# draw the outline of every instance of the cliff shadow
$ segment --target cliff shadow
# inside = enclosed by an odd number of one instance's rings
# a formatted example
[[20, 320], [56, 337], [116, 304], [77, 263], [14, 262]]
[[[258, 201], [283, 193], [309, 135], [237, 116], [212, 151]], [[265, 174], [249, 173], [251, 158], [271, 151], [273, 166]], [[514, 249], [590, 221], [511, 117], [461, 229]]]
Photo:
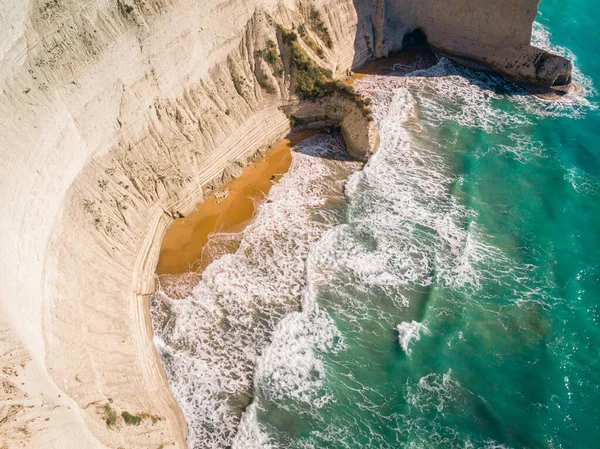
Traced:
[[[354, 160], [346, 149], [346, 144], [341, 133], [340, 125], [331, 125], [317, 128], [315, 134], [300, 141], [292, 147], [292, 151], [298, 153], [317, 158], [339, 161], [350, 161]], [[316, 136], [324, 136], [333, 137], [344, 143], [344, 151], [339, 151], [338, 147], [329, 143], [322, 145], [314, 145], [312, 141]], [[302, 131], [293, 131], [288, 138], [291, 138], [294, 134]]]

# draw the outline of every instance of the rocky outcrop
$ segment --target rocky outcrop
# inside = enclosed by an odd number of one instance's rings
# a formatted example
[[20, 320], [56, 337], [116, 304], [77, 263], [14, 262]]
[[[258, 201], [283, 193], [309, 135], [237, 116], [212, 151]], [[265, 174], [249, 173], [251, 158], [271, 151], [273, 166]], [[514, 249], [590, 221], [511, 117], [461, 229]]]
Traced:
[[292, 118], [293, 122], [298, 129], [313, 128], [339, 127], [347, 147], [348, 152], [353, 159], [365, 161], [377, 151], [380, 142], [379, 135], [370, 115], [369, 108], [347, 91], [343, 90], [327, 97], [308, 102], [302, 102], [295, 104], [288, 104], [284, 109]]
[[384, 23], [378, 27], [382, 30], [381, 42], [376, 48], [380, 57], [388, 52], [400, 49], [412, 33], [423, 36], [433, 50], [473, 69], [496, 72], [509, 80], [543, 92], [555, 88], [562, 90], [571, 83], [572, 63], [566, 59], [530, 45], [532, 32], [532, 25], [537, 13], [539, 0], [480, 0], [476, 2], [465, 0], [446, 1], [388, 0], [379, 19]]
[[[368, 0], [231, 0], [226, 2], [187, 0], [35, 0], [25, 1], [0, 0], [0, 199], [4, 208], [0, 225], [0, 355], [1, 371], [0, 442], [11, 448], [184, 448], [187, 426], [169, 390], [152, 339], [148, 305], [161, 237], [173, 217], [188, 213], [202, 197], [204, 187], [223, 174], [229, 165], [242, 166], [257, 149], [283, 136], [290, 130], [290, 108], [299, 115], [303, 106], [290, 90], [291, 72], [277, 56], [282, 53], [276, 24], [291, 28], [305, 23], [309, 39], [301, 43], [308, 54], [336, 78], [370, 58], [402, 47], [406, 34], [420, 27], [433, 47], [466, 63], [500, 71], [518, 81], [550, 85], [569, 81], [568, 64], [527, 46], [536, 2], [499, 2]], [[360, 158], [376, 148], [376, 132], [356, 104], [341, 96], [313, 103], [314, 113], [340, 123], [351, 151]], [[122, 417], [123, 411], [140, 417], [140, 425], [128, 425]]]

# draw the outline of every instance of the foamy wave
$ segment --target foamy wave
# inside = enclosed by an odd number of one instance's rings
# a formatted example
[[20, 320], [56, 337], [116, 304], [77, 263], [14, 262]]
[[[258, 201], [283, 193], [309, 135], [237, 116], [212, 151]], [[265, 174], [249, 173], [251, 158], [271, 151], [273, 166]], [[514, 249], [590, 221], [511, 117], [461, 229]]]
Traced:
[[[359, 332], [366, 313], [387, 332], [398, 322], [398, 342], [407, 355], [411, 353], [410, 345], [428, 331], [408, 307], [414, 292], [424, 296], [433, 288], [456, 295], [478, 293], [478, 300], [485, 299], [485, 284], [512, 287], [512, 297], [489, 297], [490, 303], [542, 301], [547, 280], [536, 278], [536, 267], [516, 263], [477, 222], [477, 215], [457, 199], [462, 180], [456, 176], [449, 148], [457, 144], [455, 134], [439, 139], [429, 136], [419, 120], [434, 128], [449, 122], [492, 134], [510, 132], [512, 143], [492, 149], [522, 161], [543, 157], [547, 152], [523, 136], [521, 128], [546, 115], [570, 115], [586, 112], [584, 102], [550, 106], [498, 78], [464, 69], [442, 57], [435, 67], [403, 77], [372, 76], [357, 82], [357, 88], [373, 99], [373, 114], [381, 136], [381, 147], [362, 171], [352, 175], [345, 187], [350, 210], [337, 206], [344, 201], [341, 181], [358, 168], [356, 163], [344, 162], [341, 139], [320, 136], [298, 146], [290, 171], [271, 191], [253, 223], [235, 241], [240, 243], [236, 253], [224, 255], [207, 267], [201, 280], [185, 300], [174, 300], [160, 292], [154, 296], [152, 312], [157, 346], [164, 360], [170, 385], [190, 425], [189, 447], [221, 447], [231, 445], [239, 449], [276, 448], [271, 427], [262, 425], [258, 415], [274, 403], [288, 414], [318, 413], [336, 400], [327, 383], [328, 368], [322, 355], [344, 350], [345, 343], [329, 312]], [[424, 376], [415, 384], [406, 383], [408, 406], [440, 413], [464, 390], [450, 372]], [[336, 421], [314, 438], [355, 448], [356, 444], [342, 429], [357, 423]], [[327, 306], [316, 303], [320, 289], [336, 292]], [[356, 405], [375, 413], [377, 404], [364, 395], [364, 402]], [[586, 189], [585, 176], [575, 172], [572, 185]], [[287, 447], [316, 447], [309, 438]], [[377, 393], [349, 379], [360, 392]], [[377, 435], [372, 435], [371, 447], [382, 447]]]
[[581, 194], [593, 196], [600, 194], [600, 183], [597, 177], [595, 177], [578, 168], [569, 168], [563, 179], [569, 182], [575, 191]]
[[478, 154], [478, 158], [492, 154], [503, 155], [524, 164], [529, 163], [536, 162], [542, 159], [546, 159], [550, 157], [551, 151], [544, 146], [541, 142], [533, 140], [532, 135], [518, 132], [515, 132], [508, 135], [508, 142], [489, 148], [482, 148]]
[[414, 341], [419, 341], [420, 339], [421, 332], [426, 333], [424, 334], [429, 335], [429, 330], [421, 323], [414, 321], [409, 322], [404, 322], [398, 325], [397, 326], [398, 337], [399, 343], [405, 353], [410, 356], [413, 350], [409, 348], [410, 343]]
[[577, 94], [567, 96], [559, 101], [545, 102], [545, 108], [548, 114], [558, 116], [568, 116], [574, 118], [578, 118], [582, 116], [589, 110], [596, 110], [599, 106], [594, 102], [590, 101], [590, 98], [596, 97], [598, 93], [594, 86], [591, 78], [583, 74], [577, 64], [578, 57], [568, 48], [556, 45], [551, 42], [551, 34], [547, 28], [541, 23], [536, 21], [533, 25], [532, 39], [531, 42], [534, 46], [562, 56], [573, 62], [573, 70], [572, 74], [573, 80], [582, 88]]
[[[173, 300], [161, 292], [154, 295], [152, 308], [153, 322], [170, 385], [188, 421], [190, 447], [222, 447], [230, 445], [236, 433], [241, 414], [251, 401], [254, 375], [260, 356], [269, 344], [272, 334], [284, 316], [292, 312], [287, 322], [294, 322], [294, 311], [298, 309], [305, 284], [305, 262], [311, 248], [325, 230], [340, 223], [343, 211], [326, 207], [343, 197], [343, 187], [339, 182], [359, 167], [359, 163], [346, 161], [342, 138], [319, 136], [297, 145], [290, 171], [271, 190], [268, 201], [262, 206], [256, 218], [243, 232], [237, 252], [220, 257], [206, 268], [200, 281], [185, 300]], [[279, 375], [278, 369], [295, 362], [284, 357], [297, 357], [297, 369], [307, 365], [320, 370], [318, 362], [303, 356], [302, 351], [309, 346], [285, 348], [292, 341], [284, 340], [281, 346], [272, 347], [268, 364], [262, 368], [263, 378], [274, 379]], [[311, 371], [301, 378], [295, 377], [277, 385], [273, 382], [275, 394], [287, 394], [306, 399], [309, 394], [303, 381], [310, 381]], [[306, 345], [318, 344], [323, 335], [310, 333], [319, 329], [319, 323], [331, 332], [322, 316], [316, 315], [311, 323], [298, 323], [296, 336], [304, 336]], [[308, 329], [303, 335], [302, 324]]]
[[[533, 124], [534, 117], [564, 117], [579, 118], [584, 116], [591, 110], [597, 109], [597, 105], [590, 100], [597, 93], [590, 78], [583, 75], [577, 65], [577, 57], [566, 48], [551, 45], [549, 32], [540, 24], [535, 22], [533, 34], [533, 44], [537, 46], [562, 55], [574, 62], [573, 78], [582, 88], [577, 94], [565, 96], [560, 101], [546, 101], [532, 95], [528, 95], [523, 89], [494, 75], [469, 69], [454, 63], [447, 58], [441, 57], [436, 65], [427, 69], [405, 73], [390, 80], [389, 76], [385, 77], [389, 86], [395, 88], [403, 87], [409, 89], [414, 96], [422, 112], [421, 119], [433, 125], [442, 125], [448, 122], [454, 122], [463, 127], [479, 129], [495, 134]], [[383, 86], [377, 86], [381, 77], [373, 76], [355, 83], [367, 92], [379, 94]]]
[[325, 368], [321, 360], [317, 357], [316, 353], [334, 350], [339, 344], [340, 334], [330, 318], [326, 313], [317, 311], [309, 313], [301, 312], [289, 314], [281, 322], [274, 333], [272, 342], [262, 356], [258, 365], [256, 375], [256, 383], [262, 395], [266, 396], [271, 401], [283, 404], [285, 399], [292, 399], [313, 410], [320, 408], [330, 400], [331, 396], [322, 390]]
[[[411, 287], [415, 286], [428, 287], [435, 279], [455, 287], [469, 284], [478, 288], [478, 275], [472, 264], [493, 256], [485, 245], [479, 245], [473, 234], [473, 229], [465, 230], [465, 223], [475, 218], [473, 212], [458, 204], [451, 193], [455, 179], [451, 174], [451, 167], [442, 154], [443, 149], [430, 142], [428, 147], [418, 144], [405, 128], [408, 120], [414, 116], [415, 102], [408, 90], [399, 86], [391, 95], [379, 88], [379, 83], [386, 84], [387, 80], [379, 78], [359, 86], [375, 98], [376, 107], [374, 112], [382, 137], [380, 149], [361, 173], [356, 173], [346, 189], [352, 205], [350, 218], [361, 238], [354, 238], [346, 231], [344, 238], [337, 239], [340, 249], [332, 260], [352, 272], [355, 279], [363, 284]], [[377, 242], [375, 251], [364, 244], [366, 233]]]
[[247, 408], [242, 417], [238, 429], [238, 431], [232, 444], [232, 449], [276, 449], [278, 446], [272, 443], [267, 432], [258, 421], [256, 405], [253, 403]]
[[[536, 275], [537, 267], [519, 264], [492, 243], [494, 239], [478, 224], [475, 212], [460, 204], [453, 192], [462, 182], [454, 174], [447, 148], [448, 143], [423, 134], [422, 129], [414, 123], [417, 115], [432, 127], [452, 121], [494, 133], [507, 132], [512, 144], [498, 147], [498, 151], [523, 162], [547, 157], [548, 150], [521, 133], [519, 127], [528, 124], [526, 112], [502, 112], [508, 100], [519, 106], [523, 102], [539, 103], [534, 97], [507, 97], [505, 89], [519, 89], [495, 77], [461, 68], [442, 58], [435, 68], [411, 73], [408, 77], [373, 76], [357, 82], [357, 88], [374, 99], [374, 116], [382, 138], [380, 149], [363, 170], [353, 176], [347, 187], [351, 203], [350, 220], [360, 237], [352, 239], [352, 232], [347, 232], [343, 250], [334, 258], [337, 264], [354, 273], [354, 279], [365, 284], [426, 287], [435, 282], [438, 286], [472, 294], [481, 291], [484, 283], [513, 285], [514, 296], [506, 299], [513, 302], [528, 299], [544, 301], [549, 281]], [[375, 251], [360, 244], [366, 234], [375, 240]], [[447, 76], [458, 71], [465, 76]], [[359, 242], [348, 252], [353, 240]], [[457, 111], [455, 101], [462, 105]], [[507, 120], [506, 114], [515, 116]]]
[[583, 74], [577, 64], [578, 58], [571, 50], [565, 47], [553, 44], [551, 40], [551, 33], [544, 25], [537, 21], [533, 24], [531, 44], [537, 47], [564, 57], [570, 60], [573, 64], [573, 73], [572, 71], [573, 80], [580, 85], [583, 89], [579, 96], [580, 97], [587, 97], [597, 95], [597, 91], [594, 87], [592, 79]]
[[456, 392], [461, 388], [459, 383], [453, 379], [452, 370], [449, 370], [441, 376], [435, 373], [430, 374], [421, 378], [417, 385], [418, 387], [417, 394], [421, 396], [419, 402], [421, 406], [434, 407], [439, 412], [443, 411], [447, 403], [454, 400]]

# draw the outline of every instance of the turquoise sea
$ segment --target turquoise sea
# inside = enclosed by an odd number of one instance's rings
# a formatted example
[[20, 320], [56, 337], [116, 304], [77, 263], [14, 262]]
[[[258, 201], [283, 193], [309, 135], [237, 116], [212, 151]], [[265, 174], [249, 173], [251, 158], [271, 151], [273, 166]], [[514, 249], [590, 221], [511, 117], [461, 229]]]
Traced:
[[172, 300], [164, 293], [155, 294], [152, 309], [156, 339], [172, 389], [189, 422], [191, 448], [600, 448], [600, 96], [595, 88], [600, 82], [600, 15], [595, 2], [543, 0], [534, 29], [534, 44], [568, 56], [576, 65], [575, 80], [583, 86], [579, 95], [557, 102], [544, 102], [495, 77], [470, 71], [441, 58], [433, 68], [403, 76], [370, 76], [359, 82], [356, 88], [373, 99], [374, 116], [383, 142], [379, 151], [363, 169], [344, 159], [341, 139], [328, 136], [315, 136], [296, 147], [292, 168], [273, 189], [254, 222], [242, 234], [213, 236], [213, 245], [239, 243], [238, 252], [221, 257], [208, 267], [192, 295], [184, 300]]

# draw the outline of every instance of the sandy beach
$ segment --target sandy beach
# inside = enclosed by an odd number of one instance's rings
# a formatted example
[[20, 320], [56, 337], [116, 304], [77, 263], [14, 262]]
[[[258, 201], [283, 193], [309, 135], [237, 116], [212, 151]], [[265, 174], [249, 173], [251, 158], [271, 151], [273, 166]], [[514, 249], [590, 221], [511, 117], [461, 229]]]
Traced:
[[[260, 205], [266, 197], [272, 185], [288, 170], [291, 163], [291, 148], [303, 140], [318, 133], [313, 130], [296, 132], [287, 138], [273, 144], [263, 157], [248, 166], [240, 177], [233, 180], [214, 192], [189, 215], [173, 222], [167, 231], [162, 242], [156, 273], [160, 276], [165, 288], [169, 282], [171, 275], [180, 275], [187, 273], [192, 282], [214, 258], [222, 255], [223, 247], [217, 252], [210, 251], [207, 246], [211, 234], [241, 232], [254, 217]], [[414, 45], [388, 58], [377, 60], [371, 60], [344, 80], [346, 85], [350, 85], [370, 74], [389, 74], [397, 64], [413, 68], [427, 67], [434, 63], [435, 55], [421, 46]], [[235, 251], [234, 245], [229, 250]]]
[[189, 272], [200, 273], [214, 259], [210, 252], [204, 251], [212, 233], [234, 233], [242, 231], [255, 215], [258, 207], [265, 199], [273, 183], [289, 170], [292, 159], [291, 148], [303, 140], [319, 132], [312, 130], [295, 133], [289, 137], [274, 144], [261, 159], [248, 166], [240, 177], [228, 183], [212, 194], [189, 215], [176, 221], [170, 226], [163, 239], [156, 274], [161, 275], [176, 275]]

